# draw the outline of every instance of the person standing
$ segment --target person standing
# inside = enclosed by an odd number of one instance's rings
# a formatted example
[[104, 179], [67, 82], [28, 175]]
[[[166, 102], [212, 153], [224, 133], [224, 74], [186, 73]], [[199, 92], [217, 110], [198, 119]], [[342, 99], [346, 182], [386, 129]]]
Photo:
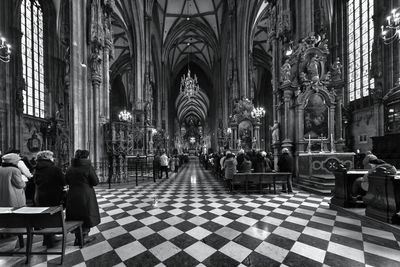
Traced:
[[[99, 181], [94, 169], [91, 164], [89, 157], [89, 150], [78, 150], [75, 152], [75, 156], [72, 160], [71, 165], [68, 169], [65, 176], [67, 184], [69, 185], [69, 191], [67, 195], [66, 208], [66, 220], [79, 220], [83, 221], [83, 235], [85, 244], [94, 240], [94, 237], [87, 237], [91, 227], [98, 225], [100, 222], [100, 218], [99, 209], [95, 192], [93, 187], [97, 185]], [[76, 237], [74, 245], [79, 245], [79, 238], [78, 233], [75, 233]]]
[[17, 208], [25, 206], [26, 202], [24, 189], [26, 185], [22, 178], [21, 170], [18, 167], [18, 163], [20, 159], [19, 155], [15, 153], [10, 153], [2, 156], [2, 163], [0, 169], [0, 207], [13, 207]]
[[237, 161], [234, 154], [230, 153], [229, 152], [226, 156], [224, 163], [225, 177], [224, 176], [227, 185], [230, 191], [232, 190], [232, 180], [234, 175], [237, 171]]
[[[283, 147], [281, 156], [279, 157], [277, 165], [278, 165], [279, 172], [288, 172], [293, 173], [293, 159], [289, 152], [288, 148], [284, 148]], [[288, 193], [292, 193], [292, 177], [291, 175], [287, 182], [288, 192]], [[283, 192], [286, 192], [286, 186], [287, 185], [283, 184], [282, 189]]]
[[153, 162], [153, 174], [156, 178], [161, 179], [160, 170], [160, 160], [159, 151], [157, 151], [154, 157]]
[[[37, 152], [37, 163], [34, 174], [33, 179], [35, 186], [35, 195], [34, 193], [35, 206], [43, 207], [52, 206], [57, 206], [62, 204], [64, 193], [64, 188], [66, 184], [64, 176], [60, 168], [54, 165], [53, 152], [48, 150]], [[43, 244], [49, 247], [54, 247], [54, 235], [47, 234], [44, 235]]]
[[161, 179], [164, 171], [166, 173], [166, 177], [167, 179], [169, 178], [168, 175], [168, 168], [169, 160], [167, 155], [166, 154], [165, 150], [164, 150], [160, 158], [161, 172]]

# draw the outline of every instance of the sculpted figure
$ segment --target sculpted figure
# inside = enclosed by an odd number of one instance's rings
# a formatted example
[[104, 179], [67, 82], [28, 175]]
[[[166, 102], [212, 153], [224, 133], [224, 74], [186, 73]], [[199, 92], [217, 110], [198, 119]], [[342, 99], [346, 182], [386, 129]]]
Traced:
[[286, 59], [285, 63], [282, 65], [281, 70], [281, 82], [284, 83], [290, 82], [291, 70], [291, 66], [289, 62], [289, 59]]
[[279, 123], [276, 121], [274, 121], [274, 124], [271, 128], [270, 126], [270, 130], [272, 131], [272, 142], [273, 144], [279, 142]]

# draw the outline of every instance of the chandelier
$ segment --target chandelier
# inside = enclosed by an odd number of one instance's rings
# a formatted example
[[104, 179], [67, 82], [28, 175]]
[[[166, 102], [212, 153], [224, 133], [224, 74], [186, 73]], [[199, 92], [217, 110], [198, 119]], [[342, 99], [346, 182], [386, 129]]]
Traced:
[[253, 118], [258, 119], [264, 117], [266, 112], [264, 108], [260, 107], [256, 107], [258, 108], [254, 108], [251, 112], [252, 119]]
[[188, 100], [189, 100], [197, 94], [200, 88], [199, 87], [196, 74], [192, 79], [190, 70], [188, 67], [188, 72], [186, 76], [185, 77], [185, 73], [181, 79], [181, 83], [180, 90], [182, 94], [188, 98]]
[[127, 122], [132, 120], [132, 116], [130, 112], [126, 110], [124, 110], [120, 112], [118, 116], [118, 117], [120, 121], [123, 121]]
[[381, 33], [383, 40], [385, 44], [389, 44], [393, 42], [395, 39], [399, 37], [400, 33], [400, 8], [397, 8], [392, 10], [390, 15], [386, 17], [386, 24], [381, 26]]
[[11, 45], [6, 43], [6, 39], [5, 38], [0, 36], [0, 59], [1, 61], [6, 63], [10, 61], [11, 49]]

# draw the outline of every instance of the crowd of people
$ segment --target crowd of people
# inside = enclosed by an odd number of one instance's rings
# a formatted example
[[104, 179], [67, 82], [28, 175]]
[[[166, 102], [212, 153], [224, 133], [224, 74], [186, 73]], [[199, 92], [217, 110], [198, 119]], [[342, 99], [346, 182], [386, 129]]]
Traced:
[[[2, 156], [0, 171], [0, 207], [10, 207], [19, 208], [28, 205], [39, 207], [46, 207], [63, 205], [66, 213], [66, 220], [78, 220], [83, 221], [83, 243], [93, 242], [94, 237], [88, 237], [89, 230], [100, 223], [100, 215], [96, 195], [93, 187], [99, 183], [99, 180], [89, 158], [89, 151], [78, 149], [75, 153], [70, 166], [64, 174], [60, 168], [55, 165], [53, 152], [48, 150], [41, 151], [36, 154], [36, 160], [32, 162], [22, 159], [18, 150], [13, 150], [9, 151]], [[52, 234], [44, 235], [43, 244], [49, 248], [54, 246], [55, 238]], [[76, 232], [75, 245], [79, 245], [79, 236]]]
[[165, 176], [168, 180], [169, 176], [169, 171], [173, 172], [178, 173], [181, 165], [182, 166], [189, 161], [188, 155], [184, 154], [178, 154], [176, 150], [174, 151], [170, 157], [167, 154], [166, 150], [164, 149], [160, 151], [156, 151], [155, 154], [153, 162], [153, 169], [154, 175], [160, 179], [163, 177], [163, 173], [165, 173]]
[[[289, 172], [293, 173], [293, 158], [287, 148], [283, 148], [277, 162], [277, 169], [274, 165], [274, 158], [271, 152], [259, 151], [250, 151], [246, 153], [243, 149], [238, 151], [237, 155], [228, 150], [223, 153], [214, 153], [211, 151], [207, 154], [200, 154], [200, 161], [206, 169], [211, 169], [218, 176], [223, 178], [226, 183], [228, 188], [231, 188], [231, 183], [234, 173], [258, 173], [279, 171], [280, 172]], [[283, 186], [282, 191], [292, 193], [292, 182], [290, 178], [287, 184]]]

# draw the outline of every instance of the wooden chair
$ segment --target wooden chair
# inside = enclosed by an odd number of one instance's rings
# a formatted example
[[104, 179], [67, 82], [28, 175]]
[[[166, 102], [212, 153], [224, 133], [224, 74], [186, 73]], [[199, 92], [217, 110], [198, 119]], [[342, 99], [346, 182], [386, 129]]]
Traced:
[[[27, 255], [34, 254], [50, 254], [61, 255], [61, 265], [63, 262], [65, 251], [67, 233], [73, 232], [74, 230], [78, 231], [79, 240], [79, 247], [82, 248], [83, 246], [82, 226], [83, 222], [81, 221], [65, 221], [63, 210], [61, 205], [54, 213], [34, 214], [31, 220], [31, 230], [28, 234]], [[50, 251], [42, 252], [32, 252], [32, 245], [33, 235], [44, 235], [47, 234], [62, 234], [62, 247], [61, 251], [49, 252]], [[29, 257], [27, 257], [27, 264], [29, 261]]]
[[[18, 236], [19, 246], [20, 248], [24, 248], [24, 244], [23, 235], [27, 235], [28, 231], [27, 225], [22, 216], [11, 214], [13, 213], [3, 213], [1, 214], [0, 215], [0, 234], [9, 235], [16, 235]], [[25, 254], [26, 254], [27, 250], [25, 251], [0, 252], [0, 255]], [[12, 209], [11, 206], [10, 209]]]

